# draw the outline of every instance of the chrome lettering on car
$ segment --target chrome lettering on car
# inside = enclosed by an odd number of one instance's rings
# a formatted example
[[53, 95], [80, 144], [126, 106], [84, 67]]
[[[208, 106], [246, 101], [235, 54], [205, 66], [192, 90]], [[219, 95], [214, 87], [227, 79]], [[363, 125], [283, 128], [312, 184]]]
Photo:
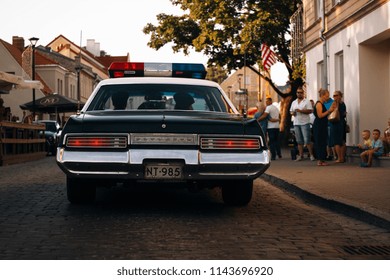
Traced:
[[193, 134], [160, 134], [150, 133], [146, 133], [144, 134], [131, 134], [131, 144], [135, 145], [139, 144], [146, 145], [156, 145], [160, 144], [171, 145], [196, 145], [197, 143], [197, 135]]

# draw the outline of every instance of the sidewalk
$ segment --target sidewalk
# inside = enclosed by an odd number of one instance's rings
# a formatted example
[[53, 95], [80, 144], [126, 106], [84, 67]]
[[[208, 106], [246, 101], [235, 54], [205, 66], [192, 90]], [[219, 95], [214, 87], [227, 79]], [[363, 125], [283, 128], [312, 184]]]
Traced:
[[389, 181], [390, 169], [387, 167], [382, 167], [362, 168], [353, 163], [347, 163], [339, 164], [329, 161], [330, 166], [317, 166], [317, 161], [310, 161], [307, 157], [302, 161], [296, 162], [291, 159], [289, 150], [284, 150], [283, 153], [284, 158], [272, 161], [270, 167], [262, 177], [264, 179], [279, 187], [291, 192], [309, 202], [372, 224], [388, 229], [390, 229], [390, 179]]

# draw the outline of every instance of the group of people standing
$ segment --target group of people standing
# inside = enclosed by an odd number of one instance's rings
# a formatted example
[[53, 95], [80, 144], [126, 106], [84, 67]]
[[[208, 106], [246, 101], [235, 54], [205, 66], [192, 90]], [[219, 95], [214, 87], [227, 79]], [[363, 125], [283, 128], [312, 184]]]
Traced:
[[261, 104], [258, 105], [258, 111], [254, 116], [259, 122], [264, 132], [268, 134], [269, 145], [271, 153], [271, 160], [275, 160], [277, 155], [280, 159], [282, 157], [280, 144], [279, 139], [280, 113], [279, 110], [273, 103], [272, 98], [266, 98], [266, 107], [264, 111]]
[[[317, 166], [327, 166], [327, 148], [334, 147], [335, 153], [335, 163], [341, 163], [345, 162], [347, 125], [346, 120], [346, 106], [342, 99], [343, 95], [341, 91], [335, 91], [331, 100], [329, 90], [325, 89], [319, 89], [319, 99], [314, 105], [310, 100], [306, 99], [302, 88], [298, 88], [297, 93], [297, 99], [293, 101], [290, 108], [290, 112], [294, 119], [293, 122], [295, 135], [298, 148], [298, 155], [295, 161], [301, 161], [304, 157], [304, 146], [306, 146], [310, 155], [310, 160], [314, 161], [317, 159]], [[278, 138], [279, 136], [279, 120], [280, 122], [279, 110], [272, 103], [272, 99], [267, 97], [266, 102], [267, 107], [263, 111], [260, 103], [258, 112], [255, 114], [255, 118], [259, 121], [264, 131], [268, 133], [269, 144], [271, 153], [271, 160], [275, 160], [277, 156], [281, 157], [280, 146]], [[329, 115], [336, 110], [338, 110], [338, 118], [328, 122]]]
[[[336, 163], [345, 163], [346, 145], [346, 136], [347, 130], [346, 115], [347, 113], [345, 104], [342, 99], [343, 95], [341, 91], [335, 91], [333, 95], [333, 101], [327, 108], [326, 103], [331, 99], [329, 91], [326, 89], [319, 89], [319, 98], [313, 110], [315, 117], [313, 125], [313, 133], [315, 149], [318, 162], [316, 163], [320, 166], [324, 166], [328, 165], [326, 161], [327, 157], [327, 148], [332, 148], [334, 147], [336, 155]], [[337, 119], [328, 120], [329, 116], [337, 109], [339, 115]]]

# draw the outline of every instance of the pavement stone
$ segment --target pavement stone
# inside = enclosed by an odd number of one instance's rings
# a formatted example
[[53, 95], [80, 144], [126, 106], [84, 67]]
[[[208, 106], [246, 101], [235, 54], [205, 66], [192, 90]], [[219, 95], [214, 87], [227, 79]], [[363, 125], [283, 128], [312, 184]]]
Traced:
[[[362, 168], [355, 163], [336, 163], [329, 160], [329, 166], [317, 166], [317, 161], [312, 161], [308, 158], [297, 162], [292, 160], [291, 157], [283, 157], [283, 158], [272, 161], [270, 168], [261, 177], [273, 184], [286, 190], [308, 201], [365, 222], [379, 226], [386, 229], [390, 229], [390, 190], [389, 173], [390, 169], [387, 167], [380, 167]], [[284, 151], [284, 155], [290, 152]]]
[[[100, 188], [97, 193], [97, 201], [89, 205], [70, 205], [66, 198], [65, 176], [56, 165], [53, 156], [35, 162], [0, 167], [0, 259], [52, 259], [236, 259], [390, 259], [389, 231], [372, 225], [348, 218], [336, 212], [332, 212], [304, 203], [261, 179], [255, 180], [253, 201], [246, 207], [227, 207], [222, 202], [219, 190], [207, 190], [197, 193], [190, 193], [184, 189], [167, 189], [156, 186], [139, 190], [118, 187], [114, 189]], [[346, 246], [363, 247], [381, 247], [387, 253], [353, 254], [345, 251]], [[287, 170], [294, 162], [283, 159]], [[269, 171], [275, 169], [278, 162], [274, 162]], [[307, 162], [309, 166], [315, 163]]]

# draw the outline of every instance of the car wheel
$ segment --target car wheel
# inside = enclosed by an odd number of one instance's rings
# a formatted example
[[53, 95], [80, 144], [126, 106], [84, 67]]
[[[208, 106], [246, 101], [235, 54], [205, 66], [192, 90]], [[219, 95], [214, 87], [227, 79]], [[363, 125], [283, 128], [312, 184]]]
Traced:
[[237, 181], [233, 181], [225, 182], [225, 183], [222, 187], [222, 197], [225, 204], [233, 206], [243, 206], [247, 205], [250, 201], [252, 197], [253, 187], [253, 180], [235, 180]]
[[85, 180], [71, 178], [67, 178], [67, 197], [70, 203], [77, 204], [83, 203], [92, 202], [95, 200], [96, 192], [96, 187], [90, 184], [92, 183]]

